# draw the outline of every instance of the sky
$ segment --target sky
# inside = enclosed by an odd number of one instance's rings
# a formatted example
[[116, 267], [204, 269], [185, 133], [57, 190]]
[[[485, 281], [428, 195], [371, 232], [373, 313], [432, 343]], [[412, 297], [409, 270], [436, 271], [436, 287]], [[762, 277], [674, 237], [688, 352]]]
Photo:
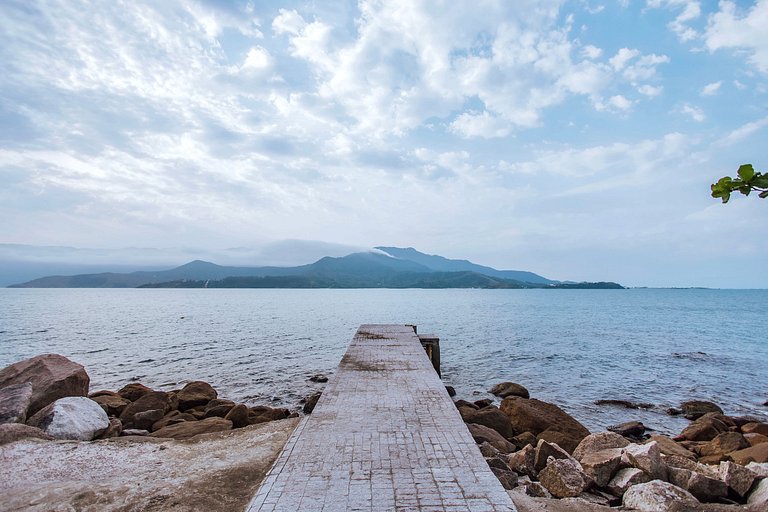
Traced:
[[316, 241], [347, 247], [402, 246], [506, 269], [529, 270], [553, 279], [619, 282], [628, 286], [768, 287], [768, 200], [738, 196], [725, 205], [710, 197], [709, 185], [746, 162], [768, 171], [768, 0], [751, 2], [672, 0], [577, 1], [387, 0], [278, 2], [192, 0], [142, 1], [0, 1], [0, 243], [104, 249], [137, 248], [194, 248], [252, 255], [283, 240]]

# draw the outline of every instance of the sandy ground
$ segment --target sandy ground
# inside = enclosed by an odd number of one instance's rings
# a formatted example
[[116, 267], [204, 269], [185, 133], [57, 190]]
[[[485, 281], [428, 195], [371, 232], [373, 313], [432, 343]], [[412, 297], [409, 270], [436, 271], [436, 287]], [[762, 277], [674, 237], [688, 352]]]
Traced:
[[128, 438], [91, 442], [23, 440], [0, 447], [0, 511], [115, 511], [126, 512], [195, 511], [218, 512], [244, 510], [268, 470], [297, 424], [299, 419], [286, 419], [234, 430], [198, 436], [194, 439], [182, 441], [150, 438]]

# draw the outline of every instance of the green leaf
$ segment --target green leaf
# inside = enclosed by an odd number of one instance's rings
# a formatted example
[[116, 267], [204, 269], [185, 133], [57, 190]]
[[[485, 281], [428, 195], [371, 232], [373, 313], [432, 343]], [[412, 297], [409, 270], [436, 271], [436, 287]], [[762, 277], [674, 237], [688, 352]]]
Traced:
[[751, 190], [751, 188], [750, 187], [745, 185], [746, 186], [740, 186], [738, 190], [744, 195], [748, 196], [750, 194]]
[[744, 164], [739, 167], [738, 172], [739, 178], [740, 176], [743, 181], [748, 182], [754, 177], [755, 173], [754, 169], [752, 164]]

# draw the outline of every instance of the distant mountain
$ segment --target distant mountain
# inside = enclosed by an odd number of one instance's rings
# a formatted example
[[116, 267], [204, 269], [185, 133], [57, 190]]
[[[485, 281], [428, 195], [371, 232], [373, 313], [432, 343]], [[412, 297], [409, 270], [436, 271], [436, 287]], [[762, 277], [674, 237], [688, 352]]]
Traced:
[[540, 284], [552, 284], [557, 282], [531, 272], [514, 270], [499, 270], [489, 267], [476, 264], [466, 260], [455, 260], [436, 255], [428, 255], [420, 252], [411, 247], [407, 248], [389, 247], [380, 246], [374, 248], [397, 258], [414, 262], [436, 271], [452, 272], [463, 271], [470, 271], [489, 276], [529, 283]]
[[[169, 270], [122, 273], [110, 272], [69, 276], [48, 276], [12, 286], [29, 288], [36, 287], [111, 288], [144, 287], [213, 287], [236, 288], [369, 288], [376, 287], [399, 288], [471, 288], [620, 287], [614, 283], [581, 283], [577, 285], [568, 285], [555, 282], [529, 272], [517, 271], [500, 271], [461, 260], [450, 260], [437, 256], [429, 256], [412, 249], [391, 248], [377, 248], [380, 252], [360, 252], [341, 257], [324, 257], [311, 264], [291, 267], [242, 267], [222, 266], [209, 262], [197, 260]], [[395, 256], [398, 251], [407, 257]]]

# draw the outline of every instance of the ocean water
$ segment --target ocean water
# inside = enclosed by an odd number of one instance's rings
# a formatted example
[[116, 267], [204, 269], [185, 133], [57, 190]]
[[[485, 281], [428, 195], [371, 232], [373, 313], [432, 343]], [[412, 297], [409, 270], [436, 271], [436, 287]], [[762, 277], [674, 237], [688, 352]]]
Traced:
[[[628, 420], [638, 420], [663, 433], [677, 433], [689, 422], [666, 415], [664, 409], [690, 399], [713, 400], [729, 414], [768, 417], [768, 408], [762, 405], [768, 398], [768, 290], [396, 290], [52, 289], [0, 289], [0, 367], [42, 353], [60, 353], [86, 366], [93, 389], [117, 389], [135, 379], [153, 388], [171, 390], [190, 380], [205, 380], [217, 388], [220, 396], [252, 404], [272, 404], [298, 409], [300, 398], [323, 386], [307, 380], [316, 373], [332, 374], [358, 326], [364, 323], [417, 323], [420, 333], [434, 333], [441, 338], [443, 381], [455, 387], [459, 398], [474, 399], [488, 397], [487, 388], [506, 379], [526, 385], [532, 397], [556, 403], [594, 431]], [[654, 404], [651, 410], [638, 410], [594, 405], [599, 399], [620, 399]]]

